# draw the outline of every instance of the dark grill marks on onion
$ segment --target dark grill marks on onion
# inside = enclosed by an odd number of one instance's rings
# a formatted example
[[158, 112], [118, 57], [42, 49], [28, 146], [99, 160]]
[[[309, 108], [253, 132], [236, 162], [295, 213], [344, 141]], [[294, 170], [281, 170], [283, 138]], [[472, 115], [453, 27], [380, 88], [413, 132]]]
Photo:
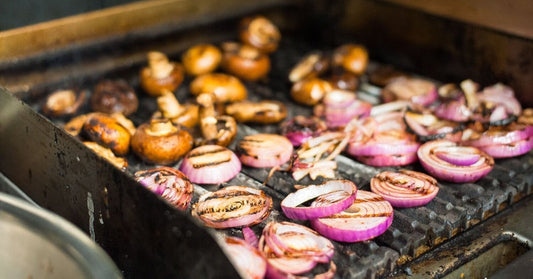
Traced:
[[385, 171], [378, 174], [371, 179], [371, 191], [381, 196], [388, 201], [395, 207], [411, 207], [424, 205], [431, 201], [437, 194], [439, 189], [437, 185], [437, 181], [432, 177], [419, 172], [408, 170], [401, 170], [397, 171]]
[[224, 228], [250, 226], [261, 222], [269, 216], [272, 205], [272, 198], [268, 196], [261, 190], [245, 186], [230, 186], [214, 192], [210, 192], [202, 195], [197, 203], [193, 205], [192, 215], [202, 221], [206, 225], [215, 228]]
[[215, 145], [203, 145], [192, 150], [185, 156], [179, 169], [188, 176], [193, 183], [206, 184], [216, 184], [228, 181], [237, 175], [241, 169], [241, 163], [235, 154], [230, 150], [224, 147]]
[[291, 157], [293, 149], [292, 143], [285, 137], [275, 134], [255, 134], [253, 135], [249, 135], [243, 138], [237, 145], [236, 151], [242, 163], [248, 166], [260, 168], [265, 167], [276, 167], [288, 162]]

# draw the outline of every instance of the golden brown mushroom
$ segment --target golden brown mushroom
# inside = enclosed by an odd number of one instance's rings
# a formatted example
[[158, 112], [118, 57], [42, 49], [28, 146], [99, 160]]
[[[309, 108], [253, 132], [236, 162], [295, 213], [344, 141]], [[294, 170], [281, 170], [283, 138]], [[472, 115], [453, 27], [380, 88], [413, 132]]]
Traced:
[[316, 51], [307, 55], [300, 60], [292, 69], [289, 74], [289, 80], [294, 83], [303, 80], [307, 78], [311, 78], [316, 77], [328, 70], [330, 66], [330, 59], [320, 51]]
[[232, 142], [236, 135], [237, 129], [236, 121], [233, 117], [224, 115], [222, 116], [217, 116], [215, 110], [214, 103], [215, 97], [213, 93], [202, 93], [196, 99], [200, 106], [199, 110], [200, 120], [200, 126], [202, 134], [202, 138], [196, 143], [199, 145], [213, 144], [223, 146], [227, 146]]
[[278, 28], [268, 19], [262, 16], [251, 17], [245, 18], [241, 21], [240, 26], [240, 40], [244, 43], [253, 46], [261, 51], [266, 53], [270, 53], [276, 50], [281, 39], [281, 34]]
[[310, 106], [318, 104], [325, 95], [329, 91], [333, 90], [331, 83], [325, 80], [317, 78], [309, 78], [296, 83], [292, 86], [290, 94], [293, 100], [301, 104]]
[[93, 142], [83, 141], [84, 145], [88, 147], [88, 148], [92, 150], [100, 156], [104, 158], [114, 165], [118, 168], [124, 170], [127, 168], [128, 164], [127, 160], [124, 158], [115, 156], [113, 152], [108, 148], [102, 146], [95, 142]]
[[174, 124], [182, 125], [186, 127], [191, 128], [198, 124], [199, 114], [199, 109], [198, 105], [192, 104], [186, 104], [184, 105], [180, 104], [173, 93], [167, 90], [163, 94], [157, 98], [157, 102], [159, 109], [158, 113], [154, 114], [154, 118], [161, 118], [161, 117], [170, 119]]
[[222, 66], [224, 70], [244, 80], [255, 81], [265, 77], [271, 69], [270, 58], [265, 54], [261, 52], [256, 48], [251, 46], [232, 42], [227, 42], [222, 45], [224, 52]]
[[148, 60], [149, 66], [142, 69], [140, 73], [140, 80], [142, 88], [151, 96], [160, 96], [163, 89], [174, 91], [182, 82], [184, 78], [184, 70], [182, 65], [176, 62], [170, 62], [165, 54], [153, 51], [148, 53]]
[[333, 64], [336, 66], [342, 66], [344, 69], [357, 75], [362, 75], [365, 71], [367, 67], [369, 58], [368, 53], [365, 47], [361, 45], [353, 44], [347, 44], [339, 47], [334, 51], [333, 58]]
[[287, 110], [286, 106], [282, 102], [270, 100], [265, 100], [258, 102], [254, 102], [246, 101], [236, 102], [226, 106], [225, 113], [233, 117], [239, 122], [248, 122], [266, 124], [277, 123], [284, 119], [287, 114]]
[[190, 91], [192, 94], [197, 96], [202, 93], [211, 92], [215, 94], [216, 98], [215, 103], [222, 103], [240, 101], [246, 99], [247, 95], [247, 90], [243, 83], [237, 78], [230, 75], [219, 73], [211, 73], [196, 77], [190, 84]]
[[217, 69], [222, 59], [222, 54], [220, 50], [215, 46], [210, 44], [200, 44], [192, 47], [187, 50], [182, 56], [182, 62], [184, 67], [187, 74], [194, 75], [199, 75], [208, 73], [212, 72]]
[[132, 138], [131, 145], [133, 152], [145, 162], [153, 164], [168, 165], [176, 162], [193, 147], [193, 138], [186, 130], [177, 125], [174, 125], [169, 119], [153, 119], [148, 123], [141, 124]]
[[85, 90], [77, 93], [73, 90], [58, 90], [50, 94], [43, 105], [42, 108], [43, 113], [49, 116], [54, 117], [69, 115], [76, 113], [80, 106], [84, 103], [85, 99]]
[[95, 113], [89, 115], [83, 125], [82, 128], [83, 135], [90, 140], [111, 149], [115, 154], [120, 156], [128, 154], [131, 136], [129, 131], [118, 122], [117, 120], [110, 116], [102, 113]]

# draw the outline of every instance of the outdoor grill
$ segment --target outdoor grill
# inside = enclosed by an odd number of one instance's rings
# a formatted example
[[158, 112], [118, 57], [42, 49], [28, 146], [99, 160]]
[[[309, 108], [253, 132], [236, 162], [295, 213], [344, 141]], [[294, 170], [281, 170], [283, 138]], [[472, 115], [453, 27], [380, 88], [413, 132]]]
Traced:
[[[0, 91], [0, 171], [36, 203], [62, 216], [86, 232], [111, 256], [126, 278], [239, 278], [238, 274], [218, 244], [224, 235], [242, 236], [239, 229], [216, 230], [204, 227], [187, 212], [179, 212], [134, 180], [132, 173], [154, 167], [142, 162], [131, 153], [126, 157], [130, 166], [123, 172], [91, 151], [61, 128], [67, 119], [58, 118], [50, 119], [41, 114], [41, 106], [47, 94], [62, 88], [77, 88], [92, 92], [96, 83], [103, 79], [122, 79], [135, 88], [140, 101], [139, 110], [129, 118], [137, 125], [147, 121], [157, 108], [155, 99], [144, 94], [139, 84], [139, 70], [146, 65], [146, 52], [156, 50], [166, 53], [170, 59], [178, 61], [184, 50], [195, 44], [205, 42], [216, 44], [237, 39], [236, 28], [241, 17], [260, 13], [270, 18], [280, 27], [283, 36], [278, 50], [270, 55], [273, 67], [265, 81], [245, 83], [251, 100], [269, 99], [283, 101], [288, 107], [288, 117], [312, 114], [312, 109], [292, 102], [289, 93], [291, 84], [287, 79], [289, 71], [305, 54], [318, 49], [327, 51], [347, 42], [363, 43], [368, 49], [371, 57], [370, 69], [389, 64], [408, 72], [444, 83], [470, 78], [486, 85], [502, 82], [513, 87], [523, 107], [533, 106], [532, 72], [533, 48], [532, 38], [446, 18], [387, 1], [350, 0], [346, 1], [251, 1], [231, 1], [227, 8], [200, 9], [203, 2], [175, 1], [184, 7], [184, 15], [172, 22], [142, 28], [23, 55], [4, 56], [0, 64], [0, 84], [6, 88]], [[393, 223], [384, 234], [372, 240], [348, 244], [335, 241], [336, 278], [400, 278], [483, 277], [500, 269], [499, 278], [509, 278], [532, 269], [519, 263], [532, 256], [529, 251], [533, 234], [528, 218], [532, 208], [533, 156], [532, 152], [515, 158], [499, 159], [489, 175], [474, 183], [459, 184], [439, 182], [440, 191], [435, 199], [425, 206], [395, 210]], [[195, 185], [194, 203], [200, 194], [231, 185], [245, 185], [261, 189], [274, 199], [273, 213], [266, 221], [251, 228], [259, 235], [267, 221], [288, 221], [281, 211], [279, 202], [299, 184], [320, 183], [307, 178], [297, 182], [286, 172], [277, 172], [264, 184], [270, 169], [244, 167], [237, 177], [221, 185]], [[370, 178], [386, 168], [370, 167], [341, 154], [337, 159], [336, 177], [354, 181], [359, 189], [369, 190]], [[278, 133], [279, 125], [257, 125], [239, 124], [237, 137], [229, 147], [234, 150], [236, 143], [246, 135], [258, 132]], [[364, 75], [357, 94], [369, 100], [377, 100], [380, 88], [372, 85]], [[175, 93], [181, 101], [192, 97], [188, 90], [189, 76]], [[424, 171], [417, 162], [406, 168]], [[78, 114], [90, 112], [86, 105]]]

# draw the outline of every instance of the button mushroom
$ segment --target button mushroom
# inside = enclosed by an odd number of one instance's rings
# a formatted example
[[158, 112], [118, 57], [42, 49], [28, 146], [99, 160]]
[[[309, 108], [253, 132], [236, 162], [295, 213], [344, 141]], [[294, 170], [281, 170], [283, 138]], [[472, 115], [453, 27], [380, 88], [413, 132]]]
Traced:
[[339, 47], [334, 51], [333, 56], [333, 64], [336, 66], [342, 66], [344, 69], [357, 75], [362, 75], [365, 71], [367, 67], [369, 58], [368, 53], [365, 47], [361, 45], [351, 44], [347, 44]]
[[128, 164], [127, 160], [124, 158], [115, 156], [113, 152], [108, 148], [102, 146], [95, 142], [93, 142], [83, 141], [84, 145], [111, 163], [118, 168], [122, 170], [124, 170], [127, 168]]
[[333, 89], [331, 83], [325, 80], [317, 78], [309, 78], [296, 83], [292, 86], [290, 94], [293, 100], [301, 104], [310, 106], [318, 104], [325, 94]]
[[184, 78], [184, 73], [183, 66], [176, 62], [169, 61], [166, 55], [160, 52], [154, 52], [148, 52], [148, 60], [149, 66], [142, 69], [140, 73], [140, 80], [142, 88], [151, 96], [160, 96], [163, 89], [174, 91], [182, 82]]
[[358, 76], [350, 72], [343, 69], [337, 68], [332, 71], [332, 75], [328, 78], [333, 87], [339, 89], [343, 90], [356, 91], [358, 87], [359, 83]]
[[82, 91], [77, 94], [74, 90], [58, 90], [50, 94], [43, 105], [42, 108], [43, 113], [49, 116], [54, 117], [69, 115], [76, 113], [80, 106], [84, 103], [85, 99], [85, 91]]
[[222, 59], [222, 53], [217, 47], [210, 44], [200, 44], [192, 47], [187, 50], [182, 56], [182, 62], [184, 67], [187, 74], [195, 76], [212, 72], [217, 69]]
[[245, 18], [241, 21], [240, 26], [240, 40], [244, 43], [252, 46], [258, 49], [263, 52], [270, 53], [276, 50], [278, 47], [279, 42], [281, 38], [281, 34], [278, 28], [268, 19], [263, 16], [257, 16]]
[[132, 138], [131, 143], [131, 147], [134, 153], [145, 162], [153, 164], [168, 165], [176, 162], [193, 147], [193, 138], [187, 131], [179, 126], [174, 124], [169, 119], [153, 119], [148, 123], [141, 124]]
[[247, 95], [247, 90], [243, 83], [237, 78], [230, 75], [219, 73], [211, 73], [196, 77], [190, 84], [190, 91], [192, 94], [197, 96], [202, 93], [211, 92], [215, 94], [216, 98], [215, 103], [222, 103], [240, 101], [246, 99]]
[[226, 42], [222, 46], [224, 52], [222, 66], [224, 70], [244, 80], [255, 81], [265, 77], [271, 69], [270, 58], [265, 54], [261, 52], [256, 48], [248, 45], [242, 45], [238, 43], [230, 42]]
[[203, 93], [196, 98], [200, 106], [199, 110], [201, 131], [203, 137], [196, 143], [199, 145], [213, 144], [223, 146], [227, 146], [232, 142], [236, 135], [237, 129], [236, 121], [233, 117], [224, 115], [222, 116], [216, 116], [214, 105], [215, 96], [211, 93]]
[[83, 125], [82, 128], [83, 135], [90, 140], [111, 149], [115, 154], [120, 156], [128, 154], [131, 136], [129, 131], [118, 122], [117, 120], [110, 116], [102, 113], [95, 113], [89, 115]]
[[174, 124], [182, 125], [188, 128], [192, 128], [198, 124], [199, 114], [199, 109], [198, 105], [192, 104], [186, 104], [184, 105], [180, 104], [173, 93], [167, 90], [163, 94], [157, 98], [157, 103], [160, 111], [154, 114], [153, 118], [159, 118], [161, 117], [170, 119]]
[[93, 111], [108, 113], [112, 113], [119, 112], [127, 116], [135, 112], [138, 107], [138, 99], [133, 88], [123, 80], [102, 80], [95, 87], [95, 89], [90, 99], [91, 107]]
[[279, 122], [285, 118], [287, 114], [287, 108], [282, 102], [270, 100], [262, 100], [264, 101], [257, 102], [243, 101], [230, 104], [225, 109], [225, 113], [233, 117], [239, 122], [248, 122], [266, 124], [275, 123]]
[[307, 55], [300, 60], [291, 70], [289, 74], [289, 80], [294, 83], [308, 78], [316, 77], [321, 74], [328, 70], [330, 63], [330, 59], [320, 51], [316, 51]]

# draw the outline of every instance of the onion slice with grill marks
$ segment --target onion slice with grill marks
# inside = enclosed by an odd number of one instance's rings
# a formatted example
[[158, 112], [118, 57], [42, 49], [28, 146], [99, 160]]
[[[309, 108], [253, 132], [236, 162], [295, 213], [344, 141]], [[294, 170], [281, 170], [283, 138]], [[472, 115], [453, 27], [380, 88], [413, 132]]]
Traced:
[[411, 153], [399, 154], [369, 155], [371, 156], [355, 156], [355, 159], [364, 164], [371, 166], [379, 167], [396, 166], [403, 166], [408, 165], [417, 161], [418, 159], [416, 151]]
[[236, 155], [230, 150], [224, 147], [216, 145], [203, 145], [192, 150], [185, 156], [179, 169], [186, 175], [188, 176], [191, 182], [201, 184], [217, 184], [229, 181], [239, 173], [241, 169], [241, 163]]
[[259, 241], [259, 249], [266, 256], [268, 264], [267, 273], [267, 278], [309, 278], [297, 276], [307, 272], [312, 273], [317, 264], [325, 263], [329, 263], [329, 269], [325, 272], [320, 274], [316, 274], [314, 278], [332, 278], [337, 268], [331, 259], [334, 253], [334, 247], [330, 240], [320, 235], [311, 229], [301, 225], [289, 222], [270, 222], [265, 227], [262, 235]]
[[[281, 203], [281, 207], [286, 216], [291, 219], [302, 220], [313, 219], [328, 216], [339, 212], [349, 207], [355, 199], [357, 190], [356, 184], [348, 180], [329, 180], [322, 184], [318, 185], [312, 185], [308, 186], [288, 195]], [[301, 206], [305, 203], [316, 198], [314, 206]], [[330, 199], [323, 199], [323, 195], [329, 195]]]
[[236, 237], [226, 237], [225, 240], [226, 245], [225, 249], [229, 256], [230, 260], [241, 274], [242, 277], [246, 278], [257, 279], [261, 279], [265, 276], [267, 268], [267, 264], [265, 259], [261, 252], [257, 248], [252, 246], [244, 240]]
[[175, 169], [168, 167], [161, 167], [147, 170], [139, 171], [135, 173], [135, 179], [144, 186], [151, 190], [153, 192], [161, 196], [175, 207], [181, 210], [186, 210], [191, 202], [194, 190], [193, 186], [185, 174]]
[[357, 194], [357, 198], [351, 206], [342, 212], [327, 217], [310, 220], [312, 227], [318, 232], [329, 239], [342, 242], [356, 242], [371, 239], [380, 235], [391, 225], [393, 218], [393, 209], [391, 204], [382, 197], [369, 191], [359, 190]]
[[293, 151], [293, 145], [287, 138], [276, 134], [255, 134], [246, 136], [239, 142], [236, 150], [242, 163], [245, 165], [258, 168], [271, 167], [279, 166], [289, 161]]
[[227, 228], [249, 226], [257, 224], [261, 222], [269, 216], [272, 205], [272, 198], [267, 195], [261, 190], [245, 186], [230, 186], [214, 192], [209, 192], [201, 195], [197, 203], [193, 204], [192, 216], [196, 217], [202, 221], [207, 226], [220, 229]]
[[[458, 145], [454, 142], [446, 140], [437, 140], [423, 143], [418, 150], [417, 154], [420, 162], [426, 171], [438, 179], [459, 183], [472, 182], [482, 178], [492, 170], [494, 166], [494, 160], [492, 156], [474, 147], [467, 147]], [[462, 164], [457, 164], [457, 160], [462, 156], [468, 157], [470, 156], [474, 157], [479, 155], [478, 159], [470, 164], [465, 165], [465, 159]], [[440, 153], [451, 153], [447, 155], [436, 155]]]
[[392, 171], [385, 171], [378, 174], [372, 178], [370, 183], [371, 191], [381, 196], [386, 200], [390, 202], [393, 207], [412, 207], [424, 205], [431, 201], [437, 194], [439, 189], [437, 185], [437, 181], [432, 177], [426, 174], [414, 171], [402, 169], [404, 170]]

